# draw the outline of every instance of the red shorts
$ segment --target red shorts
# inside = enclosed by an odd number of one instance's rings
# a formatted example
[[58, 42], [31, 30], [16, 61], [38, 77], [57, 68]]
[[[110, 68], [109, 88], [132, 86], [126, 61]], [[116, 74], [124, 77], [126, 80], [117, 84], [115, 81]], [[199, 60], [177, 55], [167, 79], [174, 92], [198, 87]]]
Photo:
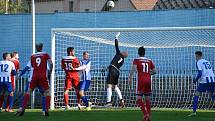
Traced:
[[151, 93], [151, 81], [141, 81], [139, 80], [137, 84], [137, 87], [136, 94], [141, 95], [150, 95]]
[[73, 86], [75, 89], [78, 89], [79, 83], [79, 78], [80, 77], [76, 76], [71, 78], [66, 78], [65, 83], [65, 90], [71, 90]]
[[15, 91], [15, 76], [11, 76], [11, 81], [13, 90]]
[[33, 90], [38, 87], [42, 89], [44, 91], [48, 89], [49, 89], [49, 84], [48, 80], [46, 76], [33, 76], [31, 81], [30, 84], [30, 89]]

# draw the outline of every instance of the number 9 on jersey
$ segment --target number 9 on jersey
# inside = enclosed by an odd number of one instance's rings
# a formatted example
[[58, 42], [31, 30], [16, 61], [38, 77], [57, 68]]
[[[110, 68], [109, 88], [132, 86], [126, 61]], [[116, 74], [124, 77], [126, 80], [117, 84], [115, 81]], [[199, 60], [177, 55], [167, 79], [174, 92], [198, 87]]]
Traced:
[[38, 67], [40, 66], [41, 62], [41, 58], [37, 57], [39, 58], [36, 58], [36, 62]]

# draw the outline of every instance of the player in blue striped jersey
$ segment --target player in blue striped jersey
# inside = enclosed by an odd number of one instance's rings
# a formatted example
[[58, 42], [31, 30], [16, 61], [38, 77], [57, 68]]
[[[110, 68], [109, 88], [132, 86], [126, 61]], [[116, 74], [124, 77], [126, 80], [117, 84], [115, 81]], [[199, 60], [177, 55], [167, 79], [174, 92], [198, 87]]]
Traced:
[[200, 93], [208, 91], [211, 95], [212, 96], [212, 100], [215, 101], [215, 92], [214, 94], [215, 88], [215, 76], [213, 72], [212, 66], [209, 61], [205, 60], [203, 57], [203, 53], [200, 51], [196, 51], [195, 54], [197, 62], [196, 63], [196, 68], [197, 66], [198, 73], [196, 77], [195, 79], [194, 77], [193, 83], [196, 84], [199, 80], [199, 84], [197, 90], [193, 99], [193, 112], [188, 116], [196, 116], [196, 111], [198, 108], [198, 101]]
[[77, 68], [74, 68], [74, 70], [82, 71], [81, 72], [81, 80], [79, 84], [79, 93], [81, 97], [82, 100], [87, 108], [88, 111], [91, 110], [91, 104], [88, 99], [87, 96], [85, 96], [84, 92], [88, 90], [90, 85], [91, 78], [90, 69], [91, 65], [91, 61], [89, 59], [89, 53], [87, 52], [83, 52], [83, 60], [80, 61], [81, 66]]
[[[4, 91], [8, 92], [9, 96], [9, 110], [11, 110], [13, 105], [13, 91], [11, 77], [12, 76], [16, 75], [16, 71], [14, 63], [10, 61], [11, 57], [12, 56], [8, 53], [3, 53], [3, 59], [4, 60], [0, 61], [0, 94], [1, 96]], [[2, 106], [3, 100], [0, 99], [0, 106], [1, 104]]]

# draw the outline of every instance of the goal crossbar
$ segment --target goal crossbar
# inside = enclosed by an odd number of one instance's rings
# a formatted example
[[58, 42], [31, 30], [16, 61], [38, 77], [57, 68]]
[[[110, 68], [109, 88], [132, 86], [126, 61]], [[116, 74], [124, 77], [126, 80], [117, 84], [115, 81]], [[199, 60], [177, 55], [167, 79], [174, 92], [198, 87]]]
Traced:
[[214, 30], [215, 28], [215, 26], [195, 26], [191, 27], [153, 27], [137, 28], [52, 28], [51, 31], [54, 32], [93, 32], [97, 31], [106, 32], [115, 32], [122, 31], [120, 32], [132, 31], [136, 32], [141, 31], [166, 31], [171, 30], [169, 31], [173, 30], [176, 31], [193, 30]]

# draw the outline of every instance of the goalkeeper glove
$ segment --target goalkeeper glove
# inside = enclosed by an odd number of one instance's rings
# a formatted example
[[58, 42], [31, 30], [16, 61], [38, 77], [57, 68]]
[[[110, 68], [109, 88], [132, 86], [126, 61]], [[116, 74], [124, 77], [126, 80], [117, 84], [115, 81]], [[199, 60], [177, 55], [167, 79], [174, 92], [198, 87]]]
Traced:
[[119, 40], [118, 39], [120, 35], [120, 32], [118, 32], [115, 37], [115, 39]]

